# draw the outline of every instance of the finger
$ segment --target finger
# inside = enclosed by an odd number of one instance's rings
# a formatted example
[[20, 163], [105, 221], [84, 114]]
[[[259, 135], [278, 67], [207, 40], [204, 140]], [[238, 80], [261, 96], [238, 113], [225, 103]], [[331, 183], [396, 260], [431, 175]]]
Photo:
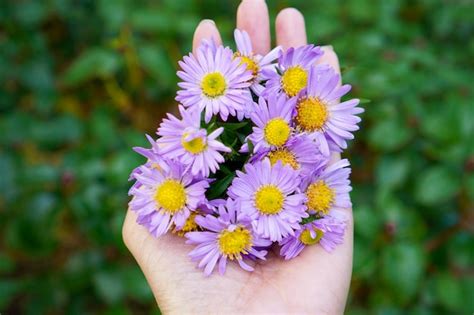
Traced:
[[306, 44], [307, 42], [305, 23], [303, 15], [297, 10], [293, 8], [286, 8], [279, 13], [276, 19], [276, 29], [277, 45], [279, 45], [286, 49], [290, 47], [298, 47]]
[[271, 43], [270, 42], [270, 32], [268, 8], [264, 0], [243, 0], [239, 6], [237, 12], [237, 28], [245, 31], [249, 34], [252, 44], [254, 54], [255, 53], [263, 55], [269, 52]]
[[195, 53], [197, 48], [198, 48], [204, 38], [205, 39], [214, 40], [216, 44], [220, 45], [222, 42], [219, 32], [214, 21], [206, 19], [207, 20], [202, 20], [197, 27], [194, 33], [193, 42], [193, 53]]
[[332, 46], [330, 45], [326, 45], [328, 46], [322, 46], [321, 49], [322, 49], [324, 53], [321, 58], [317, 61], [317, 64], [327, 64], [331, 66], [335, 71], [338, 75], [339, 74], [341, 73], [340, 68], [339, 61], [337, 56]]

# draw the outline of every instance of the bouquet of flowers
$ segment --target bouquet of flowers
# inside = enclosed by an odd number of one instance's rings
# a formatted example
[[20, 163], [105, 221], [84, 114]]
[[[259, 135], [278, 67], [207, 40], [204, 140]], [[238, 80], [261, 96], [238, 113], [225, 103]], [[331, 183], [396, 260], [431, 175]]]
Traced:
[[307, 246], [318, 244], [329, 252], [343, 242], [346, 221], [340, 209], [351, 206], [350, 199], [349, 162], [345, 159], [334, 162], [330, 159], [333, 152], [342, 152], [358, 127], [363, 109], [357, 106], [360, 100], [352, 99], [340, 103], [339, 99], [350, 91], [350, 85], [341, 85], [339, 75], [329, 65], [319, 62], [324, 51], [318, 46], [310, 45], [282, 50], [279, 46], [264, 56], [254, 54], [248, 33], [235, 29], [236, 52], [212, 41], [204, 41], [195, 53], [184, 57], [179, 63], [181, 70], [176, 73], [181, 80], [176, 99], [179, 103], [179, 118], [169, 113], [157, 130], [158, 140], [148, 136], [151, 148], [135, 148], [136, 152], [146, 157], [147, 162], [133, 170], [130, 179], [135, 181], [129, 193], [133, 197], [129, 205], [131, 210], [137, 213], [137, 222], [146, 227], [153, 236], [158, 237], [168, 232], [186, 237], [186, 243], [195, 246], [188, 255], [209, 276], [216, 267], [223, 275], [228, 261], [236, 261], [244, 270], [253, 271], [250, 261], [264, 260], [270, 247], [279, 246], [279, 254], [286, 260], [294, 258]]

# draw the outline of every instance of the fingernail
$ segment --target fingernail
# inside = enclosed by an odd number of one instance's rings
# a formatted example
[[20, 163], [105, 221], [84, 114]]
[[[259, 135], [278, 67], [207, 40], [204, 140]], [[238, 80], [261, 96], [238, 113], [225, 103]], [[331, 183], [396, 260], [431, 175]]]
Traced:
[[211, 23], [215, 25], [215, 22], [211, 19], [204, 19], [199, 23]]
[[334, 51], [333, 46], [331, 45], [325, 45], [321, 47], [324, 49], [325, 49], [329, 50]]

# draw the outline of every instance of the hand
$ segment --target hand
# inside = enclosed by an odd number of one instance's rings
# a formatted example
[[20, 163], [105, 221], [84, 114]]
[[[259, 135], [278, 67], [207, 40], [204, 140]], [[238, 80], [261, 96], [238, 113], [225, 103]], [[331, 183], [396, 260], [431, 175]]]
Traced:
[[[124, 242], [138, 262], [148, 281], [160, 308], [163, 313], [189, 314], [210, 313], [228, 314], [233, 313], [263, 313], [270, 314], [285, 313], [342, 314], [345, 306], [351, 277], [353, 244], [353, 223], [351, 210], [347, 209], [348, 224], [344, 242], [331, 253], [327, 253], [318, 245], [308, 247], [296, 258], [286, 262], [275, 253], [270, 252], [266, 261], [257, 263], [254, 272], [250, 273], [229, 262], [225, 276], [214, 274], [207, 278], [187, 256], [192, 247], [185, 244], [185, 239], [168, 234], [156, 239], [143, 227], [136, 223], [136, 214], [128, 210], [123, 229]], [[237, 28], [247, 31], [250, 36], [255, 52], [264, 55], [270, 50], [270, 35], [268, 10], [264, 0], [243, 0], [238, 9], [237, 16]], [[300, 12], [294, 9], [286, 8], [279, 13], [276, 20], [277, 43], [285, 49], [292, 46], [296, 47], [306, 44], [306, 35], [304, 19]], [[222, 40], [213, 21], [205, 20], [198, 25], [194, 35], [193, 51], [204, 38], [212, 38], [220, 44]], [[339, 72], [338, 58], [330, 47], [324, 47], [325, 54], [321, 62], [330, 64]], [[334, 156], [335, 161], [340, 156]]]

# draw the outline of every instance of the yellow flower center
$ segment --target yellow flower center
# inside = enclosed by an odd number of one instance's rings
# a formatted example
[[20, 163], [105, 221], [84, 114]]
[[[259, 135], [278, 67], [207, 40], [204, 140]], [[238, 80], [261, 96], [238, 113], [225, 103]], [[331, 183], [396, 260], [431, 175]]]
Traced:
[[267, 142], [271, 145], [277, 146], [281, 146], [285, 144], [289, 137], [291, 131], [290, 127], [286, 121], [281, 118], [274, 118], [269, 120], [266, 125], [264, 129], [264, 137]]
[[279, 213], [282, 209], [284, 201], [284, 196], [280, 189], [274, 185], [265, 185], [260, 188], [255, 194], [255, 206], [262, 214], [271, 215]]
[[242, 254], [247, 254], [250, 249], [252, 245], [252, 236], [249, 230], [241, 226], [237, 226], [234, 231], [225, 230], [220, 233], [218, 237], [218, 242], [221, 253], [222, 253], [231, 259], [240, 258]]
[[326, 105], [317, 98], [306, 98], [298, 103], [297, 108], [297, 112], [296, 119], [297, 125], [306, 131], [316, 131], [321, 130], [328, 119], [328, 111]]
[[287, 69], [283, 74], [281, 80], [282, 87], [284, 91], [288, 96], [292, 97], [297, 95], [307, 84], [307, 72], [302, 67], [298, 66], [294, 66]]
[[219, 72], [213, 72], [205, 75], [201, 82], [201, 88], [203, 92], [207, 97], [214, 98], [223, 95], [227, 87], [227, 84], [224, 76]]
[[323, 230], [318, 229], [313, 230], [316, 232], [316, 237], [314, 238], [312, 238], [310, 231], [311, 230], [305, 229], [300, 235], [299, 239], [303, 244], [308, 245], [313, 245], [319, 242], [322, 237], [324, 234]]
[[207, 145], [202, 139], [201, 137], [197, 137], [189, 141], [185, 141], [185, 138], [189, 135], [185, 132], [182, 137], [182, 138], [181, 142], [184, 148], [184, 149], [193, 154], [198, 154], [202, 152], [206, 149]]
[[158, 206], [169, 212], [173, 214], [177, 212], [183, 208], [186, 203], [187, 198], [186, 196], [185, 187], [178, 180], [170, 179], [166, 179], [159, 185], [157, 189], [154, 197], [156, 202], [157, 202]]
[[246, 65], [247, 69], [247, 70], [251, 71], [254, 78], [258, 75], [259, 67], [258, 65], [253, 58], [246, 56], [242, 56], [238, 53], [235, 54], [235, 56], [240, 58], [240, 64], [242, 65]]
[[296, 159], [295, 155], [290, 151], [286, 149], [282, 148], [271, 152], [267, 155], [272, 165], [274, 165], [277, 161], [281, 161], [283, 165], [288, 165], [292, 167], [294, 170], [299, 169], [300, 166]]
[[316, 182], [311, 184], [308, 188], [306, 192], [307, 198], [308, 198], [307, 205], [310, 210], [319, 211], [327, 215], [333, 203], [335, 198], [335, 193], [324, 181], [320, 180]]
[[[185, 223], [181, 229], [179, 230], [174, 229], [173, 232], [179, 235], [180, 236], [184, 236], [187, 232], [196, 231], [200, 228], [199, 227], [195, 221], [195, 219], [198, 213], [196, 212], [191, 212], [190, 216], [186, 219]], [[198, 211], [200, 210], [195, 210]]]

